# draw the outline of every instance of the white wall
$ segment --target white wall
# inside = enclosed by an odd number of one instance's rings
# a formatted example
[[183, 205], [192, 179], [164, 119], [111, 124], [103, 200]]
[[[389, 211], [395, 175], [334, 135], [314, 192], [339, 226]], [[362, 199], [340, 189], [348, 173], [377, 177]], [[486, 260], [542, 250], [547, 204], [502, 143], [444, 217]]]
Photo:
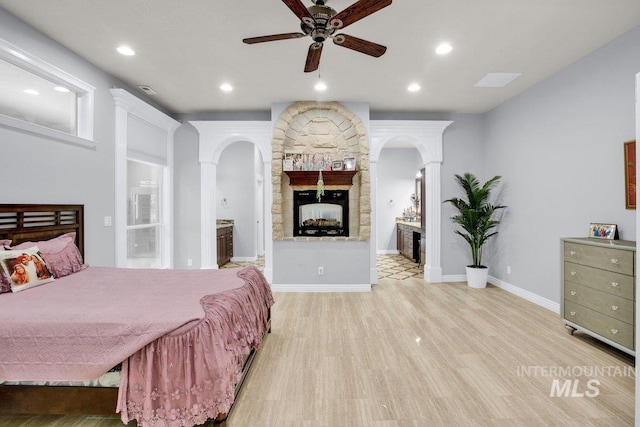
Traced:
[[[636, 235], [635, 210], [625, 210], [623, 142], [635, 138], [634, 109], [634, 76], [640, 69], [640, 26], [485, 115], [486, 132], [484, 138], [483, 177], [502, 175], [504, 180], [504, 201], [508, 206], [498, 236], [487, 253], [492, 275], [523, 289], [558, 303], [560, 296], [560, 237], [586, 236], [590, 222], [618, 223], [621, 239], [634, 240]], [[511, 266], [511, 275], [506, 274], [507, 266]]]
[[397, 253], [396, 217], [401, 217], [404, 209], [412, 206], [411, 196], [415, 191], [415, 185], [416, 173], [421, 169], [421, 156], [415, 147], [408, 148], [385, 148], [381, 151], [377, 166], [377, 195], [378, 205], [376, 210], [377, 214], [377, 252], [382, 253]]

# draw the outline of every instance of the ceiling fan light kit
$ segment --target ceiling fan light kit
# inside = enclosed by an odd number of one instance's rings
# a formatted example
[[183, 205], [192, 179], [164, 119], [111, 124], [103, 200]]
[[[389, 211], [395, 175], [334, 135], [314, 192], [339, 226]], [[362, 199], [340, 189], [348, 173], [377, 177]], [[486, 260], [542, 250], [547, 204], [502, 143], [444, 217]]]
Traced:
[[309, 36], [313, 41], [309, 48], [305, 64], [304, 72], [312, 72], [318, 69], [324, 42], [329, 38], [333, 40], [334, 44], [378, 58], [386, 52], [386, 47], [372, 42], [345, 34], [334, 34], [337, 30], [342, 29], [390, 5], [393, 0], [360, 0], [340, 12], [336, 12], [333, 8], [326, 5], [327, 0], [312, 0], [314, 4], [306, 8], [301, 0], [282, 0], [299, 19], [302, 32], [277, 34], [273, 35], [253, 37], [243, 39], [243, 43], [250, 44], [298, 38]]

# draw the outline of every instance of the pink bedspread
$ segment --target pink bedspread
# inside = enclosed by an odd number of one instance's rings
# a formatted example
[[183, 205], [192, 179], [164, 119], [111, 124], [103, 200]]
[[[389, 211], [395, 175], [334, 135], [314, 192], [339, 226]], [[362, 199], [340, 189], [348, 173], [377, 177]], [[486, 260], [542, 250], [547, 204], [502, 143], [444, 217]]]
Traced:
[[124, 360], [118, 406], [124, 422], [137, 418], [139, 426], [163, 425], [170, 426], [186, 426], [198, 424], [227, 412], [234, 398], [233, 388], [241, 373], [243, 356], [253, 347], [258, 347], [266, 328], [267, 310], [274, 303], [269, 286], [262, 274], [255, 268], [215, 270], [138, 270], [92, 267], [49, 284], [17, 293], [0, 295], [0, 380], [84, 380], [97, 377]]
[[245, 281], [235, 276], [238, 271], [224, 270], [215, 271], [199, 270], [143, 270], [90, 267], [85, 270], [33, 289], [0, 296], [0, 379], [13, 381], [24, 380], [88, 380], [99, 376], [157, 338], [193, 320], [202, 319], [205, 313], [199, 301], [202, 296], [240, 287]]
[[118, 408], [122, 413], [123, 423], [135, 418], [140, 426], [190, 426], [203, 423], [208, 419], [227, 412], [234, 400], [234, 387], [241, 376], [244, 355], [261, 344], [262, 336], [266, 329], [267, 310], [274, 302], [269, 286], [257, 269], [251, 267], [237, 273], [247, 283], [241, 288], [202, 298], [202, 304], [206, 312], [205, 319], [196, 326], [163, 336], [137, 353], [124, 364], [119, 396]]

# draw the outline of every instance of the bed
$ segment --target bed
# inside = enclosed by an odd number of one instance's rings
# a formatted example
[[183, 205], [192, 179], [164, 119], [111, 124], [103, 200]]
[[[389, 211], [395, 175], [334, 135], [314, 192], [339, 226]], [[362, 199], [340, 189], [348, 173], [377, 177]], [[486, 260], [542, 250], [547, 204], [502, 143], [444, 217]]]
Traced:
[[[9, 266], [20, 263], [9, 255], [28, 252], [36, 263], [40, 257], [54, 281], [38, 270], [37, 279], [45, 282], [32, 288], [18, 288], [18, 282], [12, 281], [13, 290], [0, 295], [0, 413], [27, 414], [72, 414], [113, 415], [119, 411], [124, 423], [135, 418], [140, 426], [154, 425], [183, 426], [198, 425], [212, 418], [218, 425], [224, 425], [266, 333], [270, 332], [270, 309], [273, 299], [269, 286], [261, 272], [254, 267], [220, 270], [141, 270], [86, 266], [82, 261], [84, 254], [84, 209], [82, 205], [0, 205], [0, 268], [5, 267], [5, 285]], [[111, 371], [120, 370], [118, 387], [100, 387], [83, 382]], [[51, 384], [69, 380], [69, 385], [44, 385], [40, 382], [23, 385], [23, 381], [46, 381]], [[59, 262], [61, 254], [71, 258], [71, 262]]]

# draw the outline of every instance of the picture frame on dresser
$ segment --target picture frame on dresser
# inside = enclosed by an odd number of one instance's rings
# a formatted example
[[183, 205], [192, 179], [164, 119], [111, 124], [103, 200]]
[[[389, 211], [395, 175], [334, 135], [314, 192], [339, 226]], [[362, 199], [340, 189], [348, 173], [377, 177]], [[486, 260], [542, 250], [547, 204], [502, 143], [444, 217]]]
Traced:
[[619, 236], [616, 224], [592, 223], [591, 222], [588, 237], [592, 238], [610, 240], [618, 240]]
[[637, 198], [636, 189], [636, 140], [624, 142], [624, 152], [625, 174], [625, 209], [636, 209], [636, 196]]

